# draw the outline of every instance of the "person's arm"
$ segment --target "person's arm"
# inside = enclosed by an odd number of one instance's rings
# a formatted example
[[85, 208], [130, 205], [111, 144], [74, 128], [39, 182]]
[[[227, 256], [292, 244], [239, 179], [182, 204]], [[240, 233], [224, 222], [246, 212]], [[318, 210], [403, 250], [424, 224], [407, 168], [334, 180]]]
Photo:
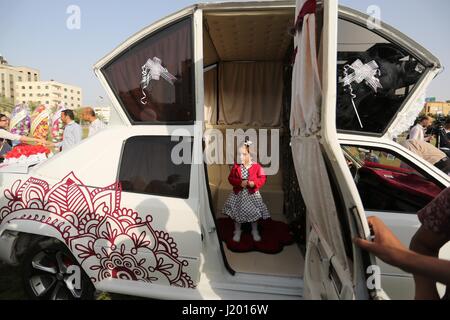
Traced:
[[46, 144], [46, 141], [42, 139], [37, 139], [29, 137], [11, 133], [3, 129], [0, 129], [0, 138], [13, 141], [18, 141], [26, 143], [33, 143]]
[[26, 136], [20, 136], [20, 138], [16, 140], [18, 140], [22, 142], [29, 143], [35, 143], [42, 144], [44, 145], [49, 143], [46, 140], [40, 139], [31, 138]]
[[398, 267], [403, 270], [407, 272], [433, 280], [434, 282], [438, 282], [448, 286], [450, 286], [450, 261], [445, 260], [434, 257], [427, 256], [416, 253], [412, 251], [406, 251], [408, 252], [398, 253], [400, 254]]
[[238, 171], [236, 166], [233, 166], [233, 168], [231, 170], [228, 178], [229, 182], [232, 186], [241, 186], [242, 182], [242, 179], [239, 177], [238, 179]]
[[[410, 244], [411, 250], [420, 254], [433, 257], [438, 258], [440, 249], [450, 240], [450, 210], [447, 209], [450, 207], [450, 189], [448, 188], [442, 192], [431, 202], [417, 213], [418, 218], [422, 225], [413, 237]], [[434, 299], [439, 298], [435, 281], [430, 281], [430, 279], [416, 275], [414, 278], [416, 286], [416, 298], [421, 299]]]
[[[440, 249], [450, 240], [445, 234], [440, 234], [427, 229], [423, 224], [413, 237], [410, 244], [410, 250], [421, 255], [438, 258]], [[427, 277], [421, 276], [416, 274], [414, 277], [416, 291], [415, 298], [418, 300], [435, 300], [440, 298], [435, 281]]]
[[249, 185], [253, 188], [255, 188], [260, 189], [265, 183], [267, 178], [263, 169], [262, 166], [258, 165], [259, 166], [256, 175], [256, 181], [252, 181], [251, 185]]
[[55, 148], [61, 148], [63, 143], [62, 140], [61, 142], [55, 143], [51, 143], [51, 146]]
[[358, 238], [354, 239], [355, 244], [367, 251], [372, 253], [388, 264], [392, 265], [410, 273], [428, 278], [446, 285], [450, 285], [450, 261], [442, 260], [434, 257], [430, 257], [419, 254], [407, 249], [385, 224], [378, 217], [370, 217], [368, 220], [375, 237], [374, 242]]

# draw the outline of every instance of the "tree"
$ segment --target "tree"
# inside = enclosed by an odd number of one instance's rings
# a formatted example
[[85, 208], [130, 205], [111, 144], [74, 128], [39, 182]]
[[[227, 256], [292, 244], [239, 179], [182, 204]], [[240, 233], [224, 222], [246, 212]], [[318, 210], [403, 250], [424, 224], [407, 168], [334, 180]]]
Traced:
[[14, 106], [14, 104], [13, 99], [9, 98], [7, 98], [3, 96], [3, 97], [0, 98], [0, 112], [3, 113], [7, 113], [11, 114], [13, 110]]
[[28, 106], [30, 110], [31, 114], [41, 105], [37, 102], [31, 101], [29, 103], [28, 101]]
[[106, 119], [103, 114], [97, 113], [96, 114], [97, 119], [98, 119], [103, 122], [105, 123], [106, 121]]
[[82, 110], [83, 112], [82, 108], [78, 108], [73, 110], [74, 112], [75, 118], [74, 120], [81, 125], [82, 123]]

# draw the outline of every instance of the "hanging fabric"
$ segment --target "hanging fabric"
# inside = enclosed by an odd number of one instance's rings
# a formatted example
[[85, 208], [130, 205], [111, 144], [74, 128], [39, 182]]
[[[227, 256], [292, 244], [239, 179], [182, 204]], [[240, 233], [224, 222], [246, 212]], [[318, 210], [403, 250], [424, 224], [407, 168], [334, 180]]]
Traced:
[[292, 94], [290, 128], [292, 137], [291, 141], [294, 164], [301, 191], [306, 205], [309, 223], [322, 233], [323, 239], [332, 249], [336, 257], [344, 268], [348, 268], [345, 250], [337, 212], [324, 158], [320, 144], [321, 118], [322, 88], [319, 74], [316, 32], [316, 1], [307, 0], [297, 0], [296, 15], [297, 19], [295, 26], [296, 33], [294, 41], [295, 45], [298, 49], [293, 70]]

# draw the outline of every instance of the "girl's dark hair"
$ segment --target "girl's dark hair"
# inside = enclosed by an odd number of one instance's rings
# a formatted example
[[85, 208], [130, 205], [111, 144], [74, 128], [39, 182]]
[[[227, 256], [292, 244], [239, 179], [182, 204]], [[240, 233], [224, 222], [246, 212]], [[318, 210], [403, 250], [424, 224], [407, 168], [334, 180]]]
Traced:
[[249, 154], [250, 152], [250, 147], [252, 144], [252, 143], [249, 138], [250, 137], [246, 137], [245, 139], [245, 143], [244, 141], [243, 145], [246, 149]]

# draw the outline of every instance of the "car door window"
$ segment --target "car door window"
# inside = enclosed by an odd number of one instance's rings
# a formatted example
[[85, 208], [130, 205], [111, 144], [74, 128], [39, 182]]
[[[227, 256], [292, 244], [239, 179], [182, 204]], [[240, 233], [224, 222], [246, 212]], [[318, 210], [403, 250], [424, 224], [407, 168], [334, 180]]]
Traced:
[[368, 147], [352, 146], [343, 146], [343, 151], [350, 169], [354, 174], [355, 180], [361, 199], [366, 210], [379, 211], [392, 211], [397, 212], [412, 213], [416, 212], [424, 207], [436, 197], [443, 189], [432, 177], [419, 170], [410, 162], [391, 151], [385, 149]]
[[362, 26], [344, 19], [339, 19], [338, 32], [337, 101], [337, 130], [376, 134], [383, 134], [414, 89], [416, 85], [425, 73], [426, 67], [414, 57], [402, 48], [377, 34], [374, 30], [369, 30], [366, 26]]
[[[122, 186], [123, 191], [187, 199], [189, 196], [189, 189], [191, 164], [187, 163], [175, 164], [178, 162], [172, 159], [174, 147], [181, 142], [175, 141], [169, 136], [142, 136], [130, 138], [126, 141], [123, 149], [122, 158], [119, 171], [119, 180]], [[192, 152], [192, 139], [189, 138], [190, 141], [182, 140], [188, 143]], [[178, 155], [183, 158], [187, 156], [182, 153]]]
[[188, 17], [154, 33], [136, 43], [114, 59], [101, 70], [114, 94], [132, 123], [137, 124], [186, 123], [194, 121], [195, 117], [194, 108], [194, 76], [192, 18]]

